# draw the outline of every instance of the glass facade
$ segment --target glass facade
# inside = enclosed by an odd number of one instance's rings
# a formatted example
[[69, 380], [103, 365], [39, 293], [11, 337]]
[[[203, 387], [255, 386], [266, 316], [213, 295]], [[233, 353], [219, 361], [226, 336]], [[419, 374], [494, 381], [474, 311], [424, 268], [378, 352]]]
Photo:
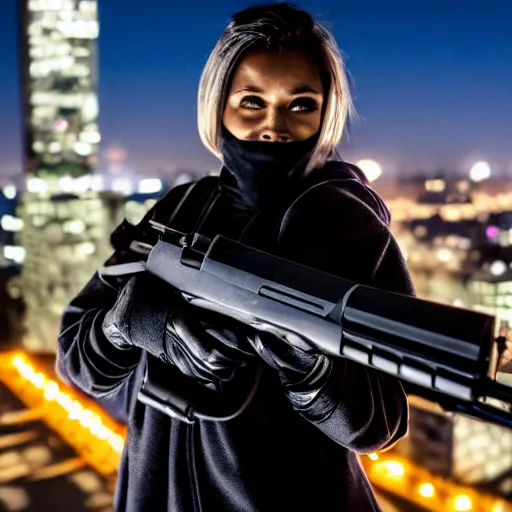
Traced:
[[56, 348], [62, 314], [69, 301], [77, 294], [112, 252], [109, 237], [110, 232], [122, 221], [124, 215], [123, 198], [118, 196], [100, 194], [96, 192], [90, 192], [77, 196], [60, 196], [46, 197], [42, 195], [28, 193], [24, 195], [19, 214], [25, 226], [21, 233], [21, 245], [27, 250], [22, 272], [22, 285], [27, 308], [25, 320], [26, 331], [23, 342], [26, 349], [47, 352], [54, 352]]
[[28, 174], [42, 177], [65, 176], [78, 176], [91, 172], [96, 161], [101, 138], [98, 126], [97, 65], [97, 40], [99, 31], [97, 0], [24, 0], [22, 44], [23, 87], [25, 114], [25, 148]]

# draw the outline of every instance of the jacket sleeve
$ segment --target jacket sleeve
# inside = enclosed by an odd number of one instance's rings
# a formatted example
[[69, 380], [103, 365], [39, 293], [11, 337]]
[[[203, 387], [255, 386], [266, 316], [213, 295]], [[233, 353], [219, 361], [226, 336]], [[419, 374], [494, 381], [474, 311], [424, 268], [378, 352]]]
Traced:
[[[92, 397], [111, 414], [119, 420], [126, 422], [130, 400], [137, 373], [136, 369], [140, 361], [144, 360], [140, 349], [135, 347], [119, 348], [108, 340], [103, 333], [102, 324], [105, 314], [116, 302], [118, 294], [129, 278], [118, 278], [107, 281], [97, 271], [79, 294], [70, 302], [63, 314], [57, 348], [56, 371], [61, 379]], [[162, 220], [175, 207], [183, 192], [182, 186], [173, 189], [152, 208], [138, 226], [132, 226], [124, 222], [112, 233], [111, 240], [115, 251], [105, 264], [107, 266], [143, 260], [145, 256], [131, 250], [130, 245], [133, 240], [154, 244], [157, 236], [149, 226], [149, 219]]]
[[[399, 293], [408, 294], [414, 293], [409, 275], [397, 244], [388, 228], [389, 214], [381, 200], [370, 188], [354, 179], [343, 183], [319, 186], [312, 190], [289, 210], [281, 233], [280, 246], [285, 257], [356, 282]], [[368, 453], [388, 448], [406, 434], [408, 426], [408, 404], [406, 394], [398, 379], [349, 360], [332, 358], [329, 377], [320, 392], [309, 405], [298, 412], [336, 442], [358, 453]]]

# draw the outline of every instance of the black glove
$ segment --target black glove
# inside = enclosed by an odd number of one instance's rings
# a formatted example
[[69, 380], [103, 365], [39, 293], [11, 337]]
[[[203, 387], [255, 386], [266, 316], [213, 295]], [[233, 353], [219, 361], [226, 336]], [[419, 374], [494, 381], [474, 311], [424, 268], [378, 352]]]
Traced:
[[113, 343], [122, 348], [139, 347], [163, 361], [174, 365], [185, 375], [193, 378], [212, 389], [221, 390], [224, 384], [233, 380], [237, 369], [248, 365], [250, 361], [256, 359], [248, 338], [254, 332], [241, 323], [208, 311], [201, 311], [191, 306], [171, 287], [149, 274], [140, 274], [130, 279], [119, 295], [114, 307], [106, 313], [102, 326], [105, 336]]
[[[264, 331], [258, 331], [251, 342], [258, 355], [268, 364], [277, 370], [286, 395], [294, 407], [299, 411], [308, 409], [320, 396], [328, 382], [332, 367], [332, 362], [328, 356], [320, 353], [300, 336], [288, 335], [284, 338], [276, 333]], [[331, 407], [331, 399], [326, 404], [324, 396], [323, 401], [319, 408], [318, 414], [325, 414], [327, 409]]]
[[215, 313], [207, 311], [194, 309], [187, 304], [186, 307], [174, 309], [169, 316], [166, 328], [166, 355], [168, 361], [178, 367], [183, 374], [193, 378], [211, 388], [222, 391], [224, 385], [234, 380], [237, 369], [248, 366], [250, 362], [257, 360], [249, 341], [253, 331], [242, 324]]

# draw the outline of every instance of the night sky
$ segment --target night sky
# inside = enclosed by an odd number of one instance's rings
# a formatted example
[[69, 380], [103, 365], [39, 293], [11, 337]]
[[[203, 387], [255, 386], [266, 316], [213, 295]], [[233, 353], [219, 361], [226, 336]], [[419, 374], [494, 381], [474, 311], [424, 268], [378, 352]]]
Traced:
[[[497, 174], [512, 173], [512, 0], [432, 0], [428, 1], [394, 0], [304, 0], [297, 3], [308, 9], [321, 21], [329, 23], [344, 53], [355, 84], [355, 101], [360, 120], [352, 126], [350, 142], [343, 145], [345, 159], [368, 157], [379, 159], [387, 173], [411, 173], [420, 169], [433, 170], [443, 167], [453, 170], [467, 169], [477, 159], [487, 159]], [[255, 2], [242, 0], [201, 1], [149, 0], [100, 0], [100, 122], [104, 148], [119, 143], [128, 150], [130, 163], [144, 173], [159, 169], [216, 167], [215, 160], [201, 147], [196, 127], [196, 90], [202, 66], [230, 14]], [[0, 21], [0, 175], [21, 172], [19, 95], [18, 90], [16, 0], [1, 0]]]

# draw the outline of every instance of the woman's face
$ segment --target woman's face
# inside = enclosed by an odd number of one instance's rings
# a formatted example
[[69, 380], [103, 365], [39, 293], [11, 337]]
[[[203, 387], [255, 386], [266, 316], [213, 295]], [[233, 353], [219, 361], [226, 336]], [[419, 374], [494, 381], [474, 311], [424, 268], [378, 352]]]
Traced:
[[316, 134], [320, 128], [322, 119], [322, 107], [324, 99], [323, 87], [317, 67], [307, 54], [296, 51], [288, 51], [281, 53], [262, 52], [249, 53], [240, 63], [234, 74], [223, 117], [224, 126], [238, 139], [250, 141], [286, 142], [305, 140]]

